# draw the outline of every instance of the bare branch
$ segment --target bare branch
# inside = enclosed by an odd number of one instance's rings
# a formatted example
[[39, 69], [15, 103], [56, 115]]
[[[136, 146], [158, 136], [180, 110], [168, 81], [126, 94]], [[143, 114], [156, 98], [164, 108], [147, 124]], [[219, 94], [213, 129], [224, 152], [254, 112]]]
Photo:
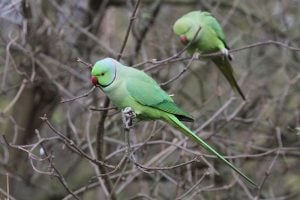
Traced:
[[92, 158], [84, 152], [78, 147], [74, 144], [74, 142], [65, 136], [53, 127], [48, 120], [48, 119], [45, 114], [44, 116], [40, 118], [45, 122], [52, 131], [65, 141], [70, 150], [74, 151], [75, 152], [89, 160], [94, 163], [98, 165], [104, 166], [108, 168], [115, 169], [115, 166], [109, 165], [99, 160], [97, 160]]
[[93, 86], [89, 91], [79, 96], [75, 97], [71, 99], [66, 100], [62, 100], [61, 103], [65, 103], [69, 102], [74, 101], [80, 98], [87, 97], [89, 95], [95, 90], [96, 86]]

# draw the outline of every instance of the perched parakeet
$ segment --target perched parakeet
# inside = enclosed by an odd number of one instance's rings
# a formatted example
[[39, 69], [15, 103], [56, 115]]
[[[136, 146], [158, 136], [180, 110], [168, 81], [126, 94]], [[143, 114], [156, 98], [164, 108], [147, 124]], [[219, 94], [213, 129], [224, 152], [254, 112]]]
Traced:
[[92, 69], [91, 76], [92, 74], [91, 81], [95, 86], [99, 86], [112, 102], [116, 106], [120, 109], [131, 108], [136, 115], [137, 118], [143, 120], [154, 120], [159, 119], [164, 121], [171, 125], [215, 155], [239, 174], [247, 180], [251, 184], [255, 185], [255, 183], [215, 150], [194, 133], [185, 126], [181, 121], [194, 121], [191, 115], [184, 111], [176, 105], [171, 97], [163, 90], [160, 87], [152, 78], [142, 71], [129, 67], [123, 65], [117, 61], [111, 58], [105, 58], [95, 63]]
[[[212, 61], [216, 64], [230, 84], [241, 96], [244, 100], [246, 99], [244, 95], [236, 81], [234, 77], [234, 72], [230, 62], [232, 58], [228, 52], [229, 48], [225, 41], [225, 37], [222, 28], [218, 22], [210, 13], [206, 12], [197, 11], [193, 11], [186, 14], [177, 20], [174, 25], [173, 28], [174, 33], [180, 37], [181, 42], [185, 45], [192, 41], [192, 45], [191, 43], [187, 50], [191, 55], [195, 52], [203, 53], [205, 54], [219, 52], [223, 52], [225, 56], [221, 56], [211, 57]], [[194, 37], [199, 29], [200, 27], [200, 30], [195, 38]]]

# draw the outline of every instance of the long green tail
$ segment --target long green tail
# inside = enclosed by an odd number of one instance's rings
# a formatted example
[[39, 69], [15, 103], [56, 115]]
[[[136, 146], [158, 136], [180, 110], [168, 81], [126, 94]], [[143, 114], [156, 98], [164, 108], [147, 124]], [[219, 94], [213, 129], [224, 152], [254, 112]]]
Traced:
[[246, 180], [250, 183], [256, 187], [258, 186], [249, 178], [238, 169], [221, 155], [214, 149], [199, 137], [188, 128], [179, 120], [178, 121], [177, 117], [171, 114], [169, 114], [167, 119], [166, 120], [167, 122], [177, 129], [178, 129], [188, 137], [199, 144], [207, 150], [211, 152], [211, 153], [215, 155], [235, 171]]
[[241, 96], [244, 99], [242, 100], [246, 100], [246, 99], [241, 89], [236, 81], [234, 77], [234, 73], [231, 65], [230, 62], [227, 57], [220, 56], [212, 59], [212, 60], [217, 66], [223, 74], [230, 84], [232, 88], [236, 90]]

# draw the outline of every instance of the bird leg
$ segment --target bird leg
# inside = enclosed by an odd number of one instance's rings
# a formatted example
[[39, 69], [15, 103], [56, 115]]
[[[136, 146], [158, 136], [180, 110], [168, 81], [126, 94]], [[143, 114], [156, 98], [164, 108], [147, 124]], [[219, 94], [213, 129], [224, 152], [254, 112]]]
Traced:
[[129, 159], [134, 161], [135, 159], [135, 157], [132, 151], [130, 143], [130, 127], [131, 129], [134, 125], [135, 120], [136, 118], [136, 114], [132, 109], [131, 107], [127, 107], [123, 109], [122, 110], [122, 119], [124, 126], [125, 139], [127, 143], [126, 154]]
[[127, 131], [134, 126], [134, 122], [136, 118], [136, 114], [132, 109], [131, 107], [127, 107], [123, 109], [122, 110], [122, 120], [125, 127], [126, 132]]

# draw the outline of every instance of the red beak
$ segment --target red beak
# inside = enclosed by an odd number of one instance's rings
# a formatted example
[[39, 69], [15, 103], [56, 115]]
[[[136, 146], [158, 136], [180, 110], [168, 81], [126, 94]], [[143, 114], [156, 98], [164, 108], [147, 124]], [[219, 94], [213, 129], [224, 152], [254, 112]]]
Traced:
[[185, 35], [181, 35], [180, 38], [181, 42], [184, 44], [188, 43], [187, 42], [187, 37]]
[[94, 86], [98, 85], [98, 81], [96, 77], [97, 76], [92, 76], [91, 79], [91, 81]]

